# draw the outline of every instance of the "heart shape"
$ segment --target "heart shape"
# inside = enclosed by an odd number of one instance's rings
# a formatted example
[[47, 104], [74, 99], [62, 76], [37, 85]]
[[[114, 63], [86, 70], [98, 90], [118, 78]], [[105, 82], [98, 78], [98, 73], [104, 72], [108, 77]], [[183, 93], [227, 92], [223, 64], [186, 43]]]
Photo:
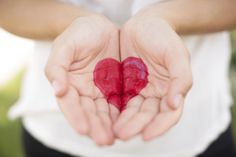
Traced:
[[139, 93], [146, 85], [148, 81], [148, 72], [147, 67], [144, 63], [140, 58], [133, 57], [129, 57], [124, 60], [125, 61], [120, 62], [116, 60], [111, 58], [107, 58], [100, 61], [99, 61], [95, 67], [94, 72], [93, 71], [95, 85], [99, 88], [106, 98], [106, 99], [108, 103], [113, 105], [119, 109], [119, 111], [123, 111], [125, 109], [126, 105], [130, 99], [139, 94]]

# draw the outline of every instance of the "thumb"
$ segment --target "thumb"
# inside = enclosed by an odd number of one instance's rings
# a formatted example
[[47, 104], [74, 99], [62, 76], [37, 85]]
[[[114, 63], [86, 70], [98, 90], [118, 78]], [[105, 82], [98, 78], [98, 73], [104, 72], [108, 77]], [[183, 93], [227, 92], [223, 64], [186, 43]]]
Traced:
[[187, 51], [186, 49], [186, 53], [177, 53], [175, 56], [169, 57], [168, 62], [168, 67], [167, 67], [170, 74], [170, 84], [167, 95], [167, 102], [170, 107], [174, 109], [176, 109], [182, 104], [183, 104], [185, 96], [186, 96], [192, 85], [192, 75], [189, 56]]
[[54, 47], [52, 50], [45, 68], [45, 74], [48, 79], [52, 85], [53, 88], [56, 96], [61, 97], [65, 95], [68, 89], [68, 84], [69, 86], [68, 79], [68, 72], [70, 65], [72, 61], [71, 52], [73, 52], [68, 49], [70, 48], [60, 46], [54, 45]]
[[170, 107], [174, 109], [178, 109], [181, 104], [183, 104], [184, 100], [185, 97], [187, 93], [191, 87], [191, 83], [189, 82], [185, 82], [182, 80], [178, 78], [176, 78], [172, 80], [171, 81], [169, 89], [167, 96], [167, 102]]
[[54, 90], [56, 96], [60, 97], [65, 95], [67, 91], [68, 87], [68, 82], [66, 70], [61, 67], [51, 66], [46, 66], [46, 70], [45, 68], [46, 75], [52, 86]]

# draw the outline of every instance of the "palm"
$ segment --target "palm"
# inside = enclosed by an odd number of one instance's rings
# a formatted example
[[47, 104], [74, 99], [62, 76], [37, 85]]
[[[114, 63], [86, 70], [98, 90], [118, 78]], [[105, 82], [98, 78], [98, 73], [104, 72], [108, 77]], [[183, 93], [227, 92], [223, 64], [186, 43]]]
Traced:
[[[127, 107], [121, 114], [115, 126], [115, 129], [119, 137], [123, 139], [128, 139], [140, 133], [143, 134], [144, 139], [150, 139], [155, 136], [158, 136], [162, 134], [179, 120], [182, 110], [182, 103], [178, 110], [173, 110], [168, 103], [168, 96], [171, 85], [173, 79], [169, 70], [169, 59], [177, 54], [175, 51], [185, 53], [180, 55], [185, 55], [186, 51], [180, 40], [175, 33], [171, 32], [168, 27], [160, 27], [160, 24], [153, 19], [149, 21], [142, 19], [142, 22], [146, 22], [145, 26], [134, 23], [138, 31], [134, 31], [135, 27], [130, 28], [124, 27], [121, 34], [121, 58], [124, 59], [130, 56], [136, 56], [141, 58], [147, 66], [149, 74], [148, 79], [148, 83], [144, 89], [139, 94], [139, 95], [133, 98], [128, 102]], [[144, 27], [148, 25], [148, 29]], [[176, 50], [181, 48], [181, 51]]]
[[[112, 119], [118, 114], [118, 110], [107, 104], [106, 100], [94, 83], [93, 78], [93, 71], [95, 66], [98, 61], [104, 59], [102, 58], [111, 57], [117, 59], [119, 58], [118, 37], [118, 32], [112, 24], [108, 24], [99, 18], [99, 20], [82, 18], [70, 26], [56, 41], [54, 45], [52, 54], [49, 58], [48, 65], [52, 65], [54, 60], [58, 60], [58, 64], [61, 64], [60, 61], [64, 63], [63, 67], [65, 71], [63, 76], [59, 75], [66, 78], [67, 86], [67, 92], [62, 96], [56, 97], [62, 111], [69, 122], [75, 130], [82, 134], [86, 134], [92, 138], [97, 144], [111, 144], [114, 139], [112, 131]], [[66, 49], [66, 52], [60, 52], [60, 49]], [[67, 45], [66, 48], [60, 45]], [[61, 59], [57, 59], [58, 56], [61, 56]]]

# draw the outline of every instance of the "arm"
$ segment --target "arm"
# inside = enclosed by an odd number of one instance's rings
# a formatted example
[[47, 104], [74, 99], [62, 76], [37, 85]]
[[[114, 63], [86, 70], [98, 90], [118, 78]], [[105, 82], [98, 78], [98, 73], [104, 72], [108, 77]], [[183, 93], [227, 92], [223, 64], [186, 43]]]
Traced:
[[161, 18], [165, 20], [174, 28], [177, 33], [181, 34], [202, 33], [215, 32], [234, 28], [236, 25], [236, 9], [235, 11], [236, 4], [236, 0], [171, 0], [173, 1], [164, 2], [160, 4], [149, 7], [140, 12], [140, 14], [147, 13], [151, 15], [154, 15]]
[[78, 17], [91, 15], [91, 13], [80, 8], [72, 5], [63, 3], [55, 0], [0, 0], [0, 27], [1, 27], [10, 32], [19, 36], [35, 39], [53, 39], [61, 33], [66, 27], [72, 23], [72, 21]]

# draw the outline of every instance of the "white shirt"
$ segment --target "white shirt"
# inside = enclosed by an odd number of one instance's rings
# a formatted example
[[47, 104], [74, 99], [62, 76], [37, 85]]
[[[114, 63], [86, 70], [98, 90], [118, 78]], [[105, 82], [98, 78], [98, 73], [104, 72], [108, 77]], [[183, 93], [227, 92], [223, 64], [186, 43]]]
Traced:
[[[54, 96], [52, 88], [44, 75], [44, 67], [50, 52], [51, 42], [41, 41], [35, 41], [34, 53], [23, 83], [21, 98], [17, 104], [9, 111], [10, 118], [23, 117], [23, 123], [26, 129], [37, 139], [49, 147], [70, 154], [77, 156], [92, 157], [158, 157], [192, 157], [205, 150], [209, 144], [217, 138], [229, 125], [231, 118], [230, 114], [231, 98], [228, 77], [228, 72], [230, 56], [230, 45], [228, 33], [224, 32], [211, 34], [182, 37], [191, 54], [194, 83], [193, 87], [189, 93], [185, 103], [185, 106], [182, 117], [178, 124], [163, 136], [158, 138], [150, 142], [144, 142], [138, 137], [126, 142], [117, 141], [113, 146], [101, 148], [97, 147], [89, 138], [78, 135], [69, 125], [59, 109]], [[141, 8], [149, 4], [159, 2], [155, 0], [70, 0], [75, 4], [100, 12], [104, 14], [116, 22], [121, 24]]]

